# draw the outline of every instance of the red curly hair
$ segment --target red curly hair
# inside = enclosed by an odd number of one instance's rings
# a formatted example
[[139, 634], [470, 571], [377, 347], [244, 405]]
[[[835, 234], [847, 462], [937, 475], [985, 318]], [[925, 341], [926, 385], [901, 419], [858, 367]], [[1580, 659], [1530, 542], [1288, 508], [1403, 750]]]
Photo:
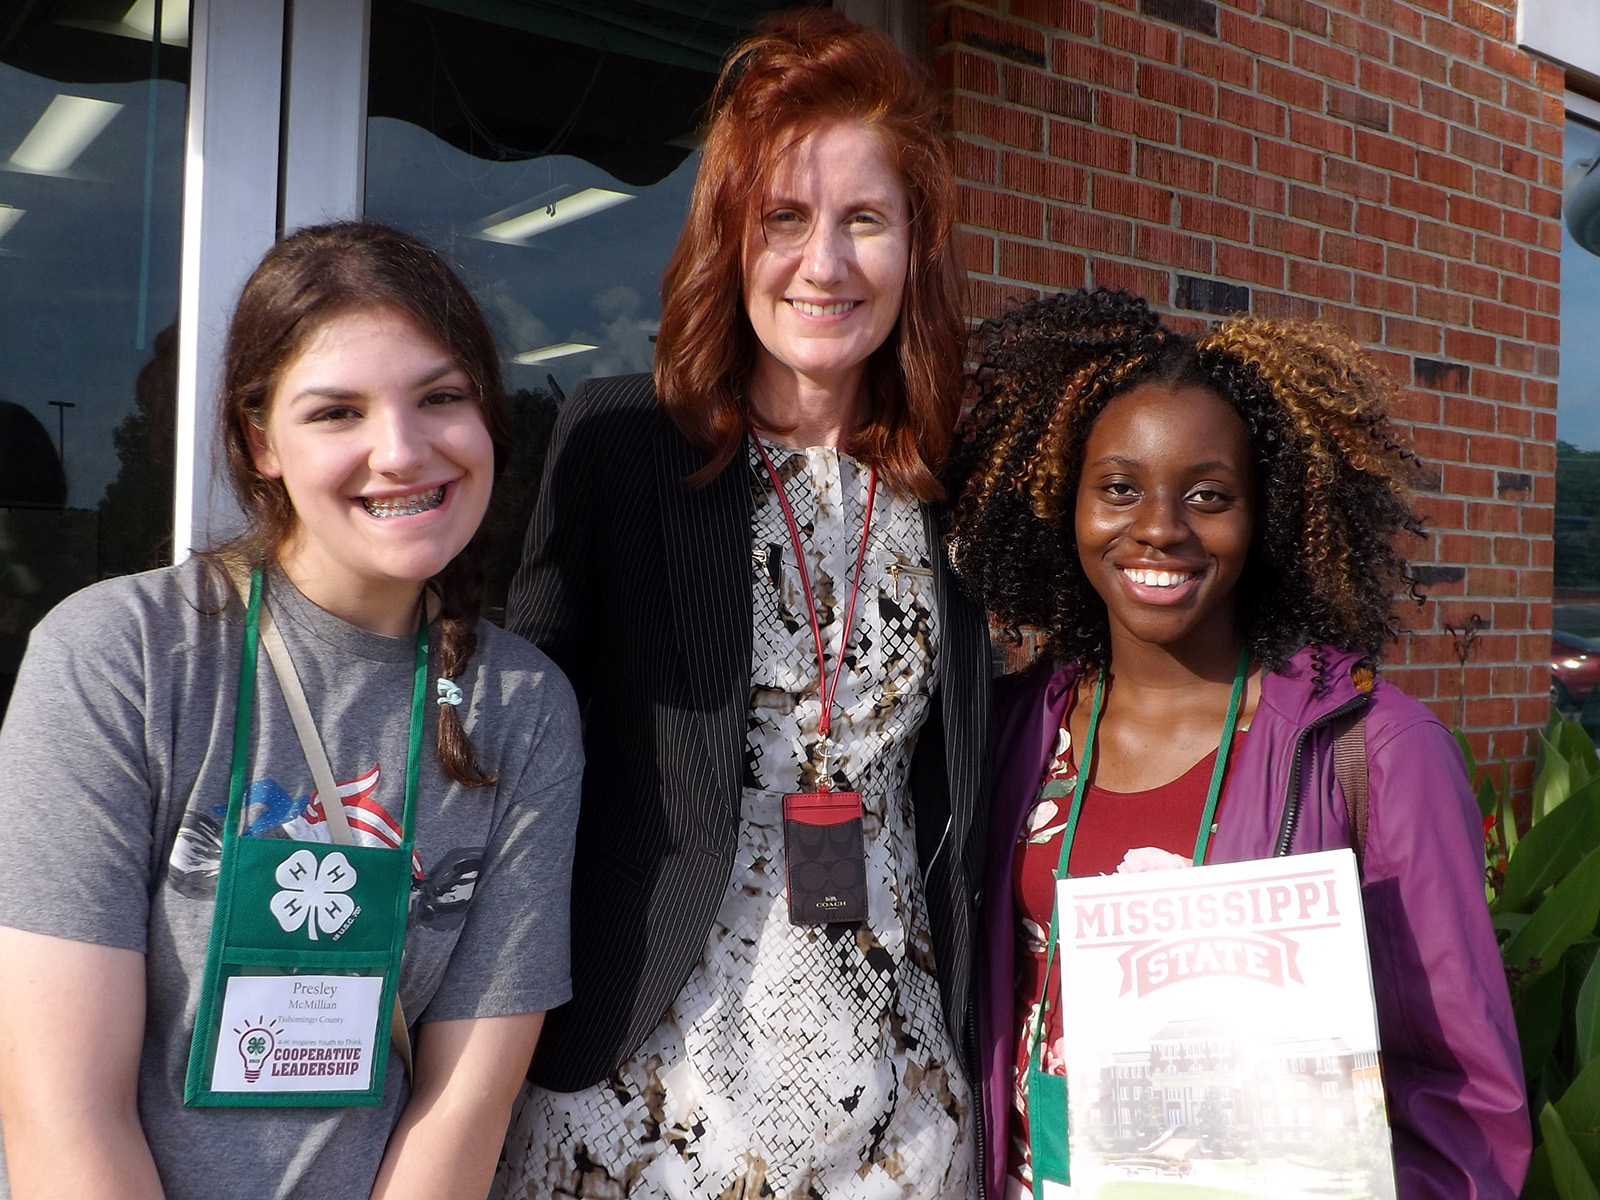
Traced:
[[757, 340], [744, 309], [742, 247], [779, 159], [816, 128], [837, 121], [863, 122], [881, 136], [907, 190], [911, 209], [911, 254], [900, 320], [867, 364], [867, 418], [843, 448], [881, 472], [889, 486], [927, 501], [944, 495], [940, 477], [958, 415], [964, 324], [960, 280], [952, 238], [956, 191], [943, 141], [937, 100], [925, 77], [884, 33], [859, 27], [830, 9], [808, 9], [778, 15], [736, 49], [723, 69], [712, 99], [712, 118], [685, 225], [662, 279], [663, 310], [653, 363], [656, 392], [677, 427], [709, 460], [690, 482], [703, 483], [716, 476], [736, 454], [747, 423], [747, 388], [756, 362]]

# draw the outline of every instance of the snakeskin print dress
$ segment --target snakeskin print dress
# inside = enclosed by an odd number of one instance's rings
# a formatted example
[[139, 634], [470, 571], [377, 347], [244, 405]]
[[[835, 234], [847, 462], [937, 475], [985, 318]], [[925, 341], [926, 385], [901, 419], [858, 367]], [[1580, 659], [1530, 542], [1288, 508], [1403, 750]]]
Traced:
[[[855, 620], [836, 697], [829, 771], [833, 790], [859, 790], [864, 802], [869, 915], [864, 925], [794, 926], [787, 916], [781, 802], [784, 792], [814, 790], [822, 764], [815, 745], [820, 703], [815, 645], [789, 532], [769, 476], [752, 445], [748, 467], [754, 502], [752, 537], [753, 656], [740, 833], [733, 872], [699, 964], [658, 1027], [608, 1081], [574, 1094], [527, 1088], [514, 1115], [495, 1197], [671, 1198], [675, 1200], [966, 1200], [976, 1187], [968, 1089], [943, 1018], [916, 850], [907, 775], [914, 741], [931, 699], [939, 633], [927, 534], [920, 505], [878, 487]], [[860, 540], [869, 474], [832, 448], [795, 449], [766, 443], [799, 527], [832, 671]]]

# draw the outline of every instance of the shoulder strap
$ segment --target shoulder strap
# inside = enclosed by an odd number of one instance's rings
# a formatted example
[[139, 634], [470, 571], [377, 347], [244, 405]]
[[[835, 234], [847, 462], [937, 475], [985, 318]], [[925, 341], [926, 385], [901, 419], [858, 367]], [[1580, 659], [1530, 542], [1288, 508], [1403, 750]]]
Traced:
[[1335, 735], [1333, 746], [1335, 775], [1343, 792], [1351, 831], [1352, 847], [1355, 851], [1359, 868], [1363, 860], [1367, 834], [1368, 806], [1366, 743], [1363, 712], [1353, 714], [1354, 720], [1340, 722], [1344, 726]]
[[[340, 845], [352, 845], [354, 841], [334, 775], [289, 653], [264, 598], [260, 608], [259, 634], [275, 673], [319, 796], [332, 841]], [[404, 1065], [408, 1080], [412, 1078], [413, 1064], [409, 1033], [397, 987], [391, 1025], [391, 1040]], [[248, 602], [250, 582], [248, 569], [237, 558], [225, 558], [223, 564], [242, 599]]]
[[[1364, 707], [1338, 722], [1333, 744], [1335, 774], [1344, 796], [1349, 822], [1352, 843], [1359, 869], [1363, 861], [1367, 837], [1369, 805], [1365, 723], [1366, 711]], [[1361, 666], [1352, 670], [1352, 679], [1360, 693], [1370, 694], [1376, 680], [1371, 668]]]
[[333, 843], [351, 846], [354, 841], [332, 769], [309, 709], [303, 688], [282, 636], [272, 617], [270, 607], [263, 602], [259, 624], [259, 633], [277, 677], [304, 755], [322, 801], [321, 805]]

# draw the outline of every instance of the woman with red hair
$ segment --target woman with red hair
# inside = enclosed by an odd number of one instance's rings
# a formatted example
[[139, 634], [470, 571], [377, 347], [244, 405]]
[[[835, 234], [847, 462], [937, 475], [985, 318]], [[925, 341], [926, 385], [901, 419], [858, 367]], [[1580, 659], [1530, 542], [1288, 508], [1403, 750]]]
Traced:
[[553, 1013], [510, 1137], [499, 1186], [514, 1196], [966, 1197], [978, 1184], [967, 1067], [972, 914], [982, 825], [988, 678], [987, 622], [954, 587], [938, 546], [933, 506], [958, 409], [963, 325], [952, 233], [954, 191], [932, 90], [891, 41], [825, 9], [780, 16], [737, 49], [722, 73], [687, 223], [666, 272], [654, 376], [590, 381], [564, 404], [510, 605], [510, 626], [545, 649], [571, 677], [584, 711], [587, 766], [574, 881], [574, 1001]]

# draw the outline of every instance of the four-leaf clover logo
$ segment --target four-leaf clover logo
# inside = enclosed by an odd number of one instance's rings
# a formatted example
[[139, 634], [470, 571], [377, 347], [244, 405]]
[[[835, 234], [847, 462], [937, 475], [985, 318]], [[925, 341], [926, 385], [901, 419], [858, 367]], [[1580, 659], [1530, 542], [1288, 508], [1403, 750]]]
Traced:
[[281, 889], [271, 899], [269, 908], [283, 930], [290, 933], [304, 925], [310, 940], [318, 940], [318, 929], [330, 934], [342, 927], [356, 911], [356, 904], [347, 894], [357, 881], [357, 873], [342, 852], [332, 852], [320, 860], [310, 850], [300, 849], [283, 860], [276, 869], [275, 877]]
[[272, 1055], [276, 1047], [277, 1028], [278, 1018], [274, 1017], [270, 1022], [263, 1016], [258, 1016], [254, 1022], [246, 1021], [244, 1029], [234, 1028], [234, 1032], [240, 1035], [238, 1051], [243, 1061], [245, 1082], [249, 1084], [256, 1083], [266, 1062]]

